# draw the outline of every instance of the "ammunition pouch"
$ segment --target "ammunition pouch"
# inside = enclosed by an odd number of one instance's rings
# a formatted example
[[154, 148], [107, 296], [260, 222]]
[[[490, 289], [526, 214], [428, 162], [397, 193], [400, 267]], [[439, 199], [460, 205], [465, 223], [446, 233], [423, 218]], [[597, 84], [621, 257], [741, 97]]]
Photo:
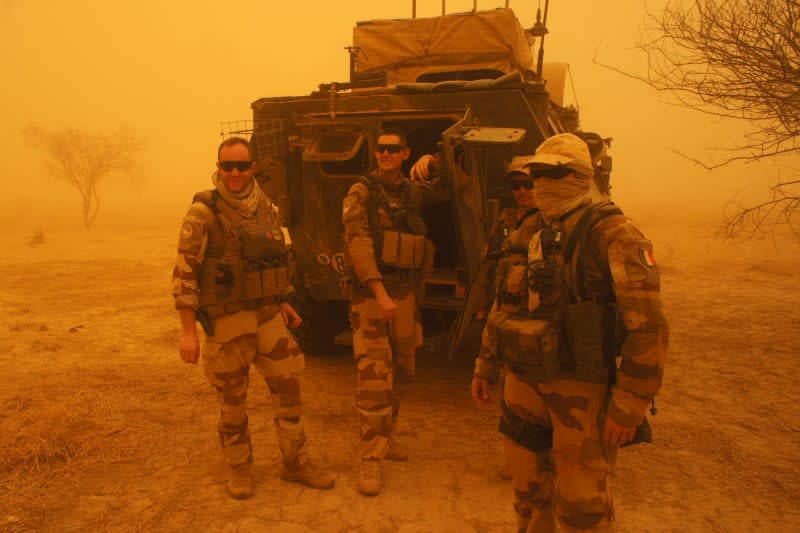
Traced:
[[577, 379], [596, 382], [605, 382], [608, 378], [608, 363], [604, 354], [603, 312], [602, 307], [593, 301], [589, 300], [565, 306], [563, 316], [564, 357], [574, 371]]
[[505, 255], [498, 261], [495, 274], [496, 278], [496, 290], [498, 303], [505, 306], [508, 311], [510, 305], [517, 312], [523, 312], [527, 311], [527, 286], [526, 275], [527, 267], [526, 262], [526, 257], [517, 253], [510, 255]]
[[237, 259], [217, 259], [208, 257], [204, 260], [200, 280], [200, 304], [208, 313], [209, 317], [214, 318], [226, 313], [231, 313], [246, 309], [254, 309], [269, 303], [277, 302], [283, 290], [288, 284], [288, 270], [285, 258], [274, 258], [270, 260], [263, 260], [257, 265]]
[[497, 352], [504, 364], [520, 379], [530, 384], [548, 381], [555, 377], [560, 367], [558, 333], [552, 321], [535, 319], [526, 313], [509, 313], [495, 309], [488, 315], [486, 325], [489, 335], [497, 340]]
[[504, 402], [500, 402], [502, 413], [499, 425], [499, 431], [516, 443], [532, 451], [537, 452], [545, 451], [551, 449], [553, 445], [553, 432], [552, 428], [531, 423], [515, 414]]
[[400, 269], [417, 270], [421, 268], [425, 260], [426, 254], [426, 248], [430, 246], [427, 239], [424, 235], [418, 235], [390, 230], [384, 230], [381, 243], [379, 261], [381, 265]]

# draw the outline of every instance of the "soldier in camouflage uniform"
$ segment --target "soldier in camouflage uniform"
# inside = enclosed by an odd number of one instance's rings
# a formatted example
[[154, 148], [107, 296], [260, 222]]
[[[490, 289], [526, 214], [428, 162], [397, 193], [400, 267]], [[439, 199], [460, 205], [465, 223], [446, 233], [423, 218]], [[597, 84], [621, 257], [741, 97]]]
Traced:
[[304, 367], [304, 357], [286, 328], [299, 326], [301, 319], [285, 298], [293, 291], [288, 276], [290, 239], [281, 222], [277, 209], [253, 179], [252, 149], [246, 139], [232, 138], [221, 143], [218, 152], [217, 172], [213, 176], [214, 189], [198, 193], [182, 223], [172, 292], [181, 320], [180, 356], [186, 363], [197, 364], [200, 351], [196, 320], [207, 330], [201, 358], [205, 375], [216, 391], [220, 406], [219, 435], [224, 456], [230, 468], [228, 490], [233, 498], [247, 498], [253, 491], [251, 471], [252, 453], [248, 429], [247, 398], [250, 365], [255, 366], [265, 379], [271, 394], [277, 438], [283, 460], [280, 469], [281, 479], [318, 488], [331, 488], [335, 482], [332, 476], [316, 467], [309, 460], [300, 406], [299, 374]]
[[501, 430], [513, 440], [515, 504], [519, 532], [575, 531], [613, 531], [615, 522], [609, 481], [619, 446], [630, 443], [643, 423], [646, 410], [661, 386], [669, 330], [660, 303], [660, 282], [651, 244], [631, 220], [610, 202], [593, 204], [588, 193], [594, 170], [585, 142], [571, 134], [559, 134], [544, 141], [530, 161], [535, 200], [548, 226], [535, 234], [528, 245], [527, 256], [498, 269], [498, 301], [489, 316], [472, 383], [472, 397], [480, 404], [487, 404], [489, 384], [501, 366], [507, 369]]
[[[518, 248], [525, 247], [533, 234], [541, 228], [542, 220], [533, 198], [533, 182], [530, 176], [530, 169], [525, 164], [531, 157], [514, 157], [506, 174], [507, 179], [516, 206], [503, 209], [490, 231], [486, 248], [484, 252], [477, 282], [473, 290], [475, 294], [476, 320], [484, 320], [494, 301], [496, 292], [495, 277], [498, 261], [505, 260]], [[504, 434], [502, 461], [497, 470], [499, 477], [507, 480], [512, 479], [512, 469], [510, 449], [511, 441]], [[498, 384], [502, 399], [504, 376], [501, 374]]]
[[415, 349], [422, 344], [422, 329], [416, 305], [415, 288], [421, 273], [432, 260], [432, 243], [425, 237], [426, 228], [419, 211], [430, 191], [439, 187], [438, 183], [429, 189], [404, 177], [401, 168], [410, 153], [404, 134], [397, 131], [385, 131], [378, 136], [375, 152], [378, 168], [369, 176], [352, 185], [343, 202], [343, 221], [345, 232], [345, 250], [352, 283], [350, 298], [350, 314], [357, 371], [356, 405], [359, 414], [361, 438], [357, 450], [359, 461], [358, 489], [366, 495], [375, 495], [381, 490], [381, 465], [383, 459], [403, 461], [408, 457], [406, 449], [393, 439], [402, 395], [415, 374]]

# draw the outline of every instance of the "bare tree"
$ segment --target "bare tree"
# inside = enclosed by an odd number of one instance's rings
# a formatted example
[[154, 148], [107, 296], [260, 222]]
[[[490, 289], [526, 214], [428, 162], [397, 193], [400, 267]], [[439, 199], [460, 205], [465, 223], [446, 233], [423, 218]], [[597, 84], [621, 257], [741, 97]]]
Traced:
[[[647, 56], [647, 74], [638, 75], [611, 68], [646, 83], [657, 90], [670, 93], [680, 104], [710, 115], [746, 121], [750, 130], [738, 145], [718, 148], [723, 155], [721, 161], [709, 162], [681, 154], [708, 169], [713, 169], [738, 161], [750, 162], [787, 155], [800, 156], [800, 3], [796, 0], [676, 0], [667, 2], [662, 12], [655, 13], [646, 7], [648, 21], [638, 48]], [[797, 218], [791, 215], [798, 209], [798, 179], [791, 177], [774, 185], [772, 200], [757, 206], [732, 205], [738, 207], [726, 221], [725, 233], [733, 236], [748, 228], [757, 230], [787, 223], [797, 234]]]
[[72, 128], [50, 130], [31, 123], [21, 132], [27, 145], [43, 151], [45, 168], [50, 176], [64, 181], [77, 189], [81, 195], [84, 226], [90, 227], [99, 210], [101, 197], [98, 187], [100, 181], [118, 173], [126, 174], [136, 179], [140, 179], [140, 166], [138, 160], [144, 145], [143, 140], [128, 128], [123, 126], [114, 131], [91, 133]]

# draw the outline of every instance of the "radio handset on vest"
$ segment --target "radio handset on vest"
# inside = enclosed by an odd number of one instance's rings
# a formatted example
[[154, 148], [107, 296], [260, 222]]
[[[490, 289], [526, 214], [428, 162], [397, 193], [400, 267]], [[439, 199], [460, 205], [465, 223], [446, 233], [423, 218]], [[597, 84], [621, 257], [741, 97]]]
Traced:
[[214, 280], [216, 285], [228, 286], [232, 286], [234, 283], [233, 275], [233, 271], [230, 265], [224, 264], [216, 264], [216, 270], [214, 276]]
[[545, 294], [560, 287], [561, 280], [560, 278], [559, 267], [553, 257], [558, 250], [561, 244], [561, 231], [548, 227], [541, 230], [540, 241], [542, 256], [528, 263], [528, 284], [530, 289], [541, 294]]

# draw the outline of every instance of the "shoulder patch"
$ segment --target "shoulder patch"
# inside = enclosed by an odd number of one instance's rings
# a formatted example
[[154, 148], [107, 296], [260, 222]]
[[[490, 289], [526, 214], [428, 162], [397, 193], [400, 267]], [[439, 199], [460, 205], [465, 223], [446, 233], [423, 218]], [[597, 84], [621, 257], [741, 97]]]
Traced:
[[181, 239], [185, 239], [184, 240], [188, 239], [192, 236], [193, 232], [191, 225], [185, 222], [182, 226], [180, 233]]
[[639, 250], [640, 261], [641, 260], [643, 264], [649, 267], [653, 267], [657, 265], [652, 246], [648, 247], [642, 246]]

